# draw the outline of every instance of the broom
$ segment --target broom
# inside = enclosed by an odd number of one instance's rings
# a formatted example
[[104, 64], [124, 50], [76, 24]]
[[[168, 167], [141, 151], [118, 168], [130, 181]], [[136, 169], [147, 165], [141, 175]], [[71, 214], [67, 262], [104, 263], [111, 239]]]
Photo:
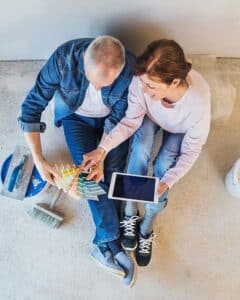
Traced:
[[64, 217], [61, 213], [55, 210], [55, 204], [58, 200], [60, 197], [62, 193], [62, 189], [58, 189], [53, 199], [50, 204], [44, 203], [37, 203], [33, 208], [33, 209], [27, 212], [30, 216], [39, 220], [43, 222], [49, 226], [53, 228], [58, 228], [62, 224]]

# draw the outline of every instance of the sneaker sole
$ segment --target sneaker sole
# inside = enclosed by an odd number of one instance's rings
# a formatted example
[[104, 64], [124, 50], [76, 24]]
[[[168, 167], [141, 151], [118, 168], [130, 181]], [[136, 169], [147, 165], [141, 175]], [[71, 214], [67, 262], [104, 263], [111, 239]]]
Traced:
[[[144, 267], [148, 266], [151, 262], [152, 257], [152, 253], [151, 251], [151, 256], [149, 262], [146, 264], [139, 264], [137, 256], [137, 250], [135, 254], [135, 259], [138, 266], [140, 267]], [[141, 259], [142, 258], [138, 259], [141, 260]]]
[[146, 264], [139, 264], [137, 260], [136, 259], [136, 264], [140, 267], [146, 267], [150, 265], [151, 261], [151, 260]]
[[136, 244], [133, 248], [127, 247], [122, 243], [121, 244], [122, 248], [127, 251], [135, 251], [137, 247], [137, 242]]
[[98, 259], [96, 259], [90, 252], [90, 256], [96, 263], [97, 261], [97, 264], [105, 270], [114, 275], [118, 277], [123, 278], [125, 277], [125, 272], [120, 270], [116, 270], [109, 268], [98, 261]]

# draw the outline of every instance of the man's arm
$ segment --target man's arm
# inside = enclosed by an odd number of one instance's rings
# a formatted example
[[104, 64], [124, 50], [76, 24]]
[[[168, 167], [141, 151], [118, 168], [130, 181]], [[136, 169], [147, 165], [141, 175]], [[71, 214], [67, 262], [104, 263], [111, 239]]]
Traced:
[[26, 98], [22, 105], [21, 115], [18, 119], [19, 124], [24, 133], [27, 142], [33, 156], [34, 161], [37, 168], [40, 174], [43, 179], [48, 181], [52, 184], [54, 184], [53, 176], [58, 176], [50, 164], [45, 160], [43, 156], [41, 144], [40, 133], [45, 131], [46, 125], [42, 122], [40, 122], [42, 113], [53, 96], [55, 91], [59, 85], [61, 76], [57, 62], [56, 53], [55, 51], [43, 67], [38, 75], [34, 86], [29, 93]]
[[35, 84], [28, 94], [23, 103], [21, 109], [21, 115], [19, 119], [20, 124], [23, 130], [29, 132], [43, 132], [46, 128], [41, 129], [40, 123], [41, 115], [44, 110], [53, 96], [60, 83], [61, 78], [61, 74], [59, 68], [57, 58], [57, 49], [51, 56], [42, 68], [37, 77]]
[[42, 178], [42, 179], [47, 181], [53, 185], [55, 185], [54, 178], [53, 180], [54, 177], [58, 178], [58, 175], [53, 168], [44, 158], [42, 152], [41, 142], [40, 137], [40, 133], [38, 132], [25, 132], [24, 135], [32, 154], [35, 165], [39, 172]]

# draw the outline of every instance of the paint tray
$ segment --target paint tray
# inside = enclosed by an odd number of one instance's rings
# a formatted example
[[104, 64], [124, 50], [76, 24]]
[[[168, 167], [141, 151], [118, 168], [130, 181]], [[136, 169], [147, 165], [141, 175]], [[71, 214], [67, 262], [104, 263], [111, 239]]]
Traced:
[[23, 200], [26, 194], [31, 177], [34, 166], [33, 158], [29, 149], [25, 146], [17, 145], [11, 159], [5, 179], [3, 184], [3, 188], [0, 194], [4, 196], [19, 200]]

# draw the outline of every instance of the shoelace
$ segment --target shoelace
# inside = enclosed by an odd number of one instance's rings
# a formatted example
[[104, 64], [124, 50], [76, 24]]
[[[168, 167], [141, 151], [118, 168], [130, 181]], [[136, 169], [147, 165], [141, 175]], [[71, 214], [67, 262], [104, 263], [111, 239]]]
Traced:
[[152, 242], [155, 236], [155, 235], [156, 234], [152, 233], [149, 238], [145, 239], [142, 237], [140, 237], [139, 242], [139, 253], [148, 254], [150, 253], [151, 247]]
[[136, 222], [140, 217], [138, 216], [133, 216], [127, 220], [124, 220], [120, 222], [120, 227], [123, 227], [124, 229], [124, 235], [130, 236], [134, 236], [135, 235], [134, 230], [135, 232]]

